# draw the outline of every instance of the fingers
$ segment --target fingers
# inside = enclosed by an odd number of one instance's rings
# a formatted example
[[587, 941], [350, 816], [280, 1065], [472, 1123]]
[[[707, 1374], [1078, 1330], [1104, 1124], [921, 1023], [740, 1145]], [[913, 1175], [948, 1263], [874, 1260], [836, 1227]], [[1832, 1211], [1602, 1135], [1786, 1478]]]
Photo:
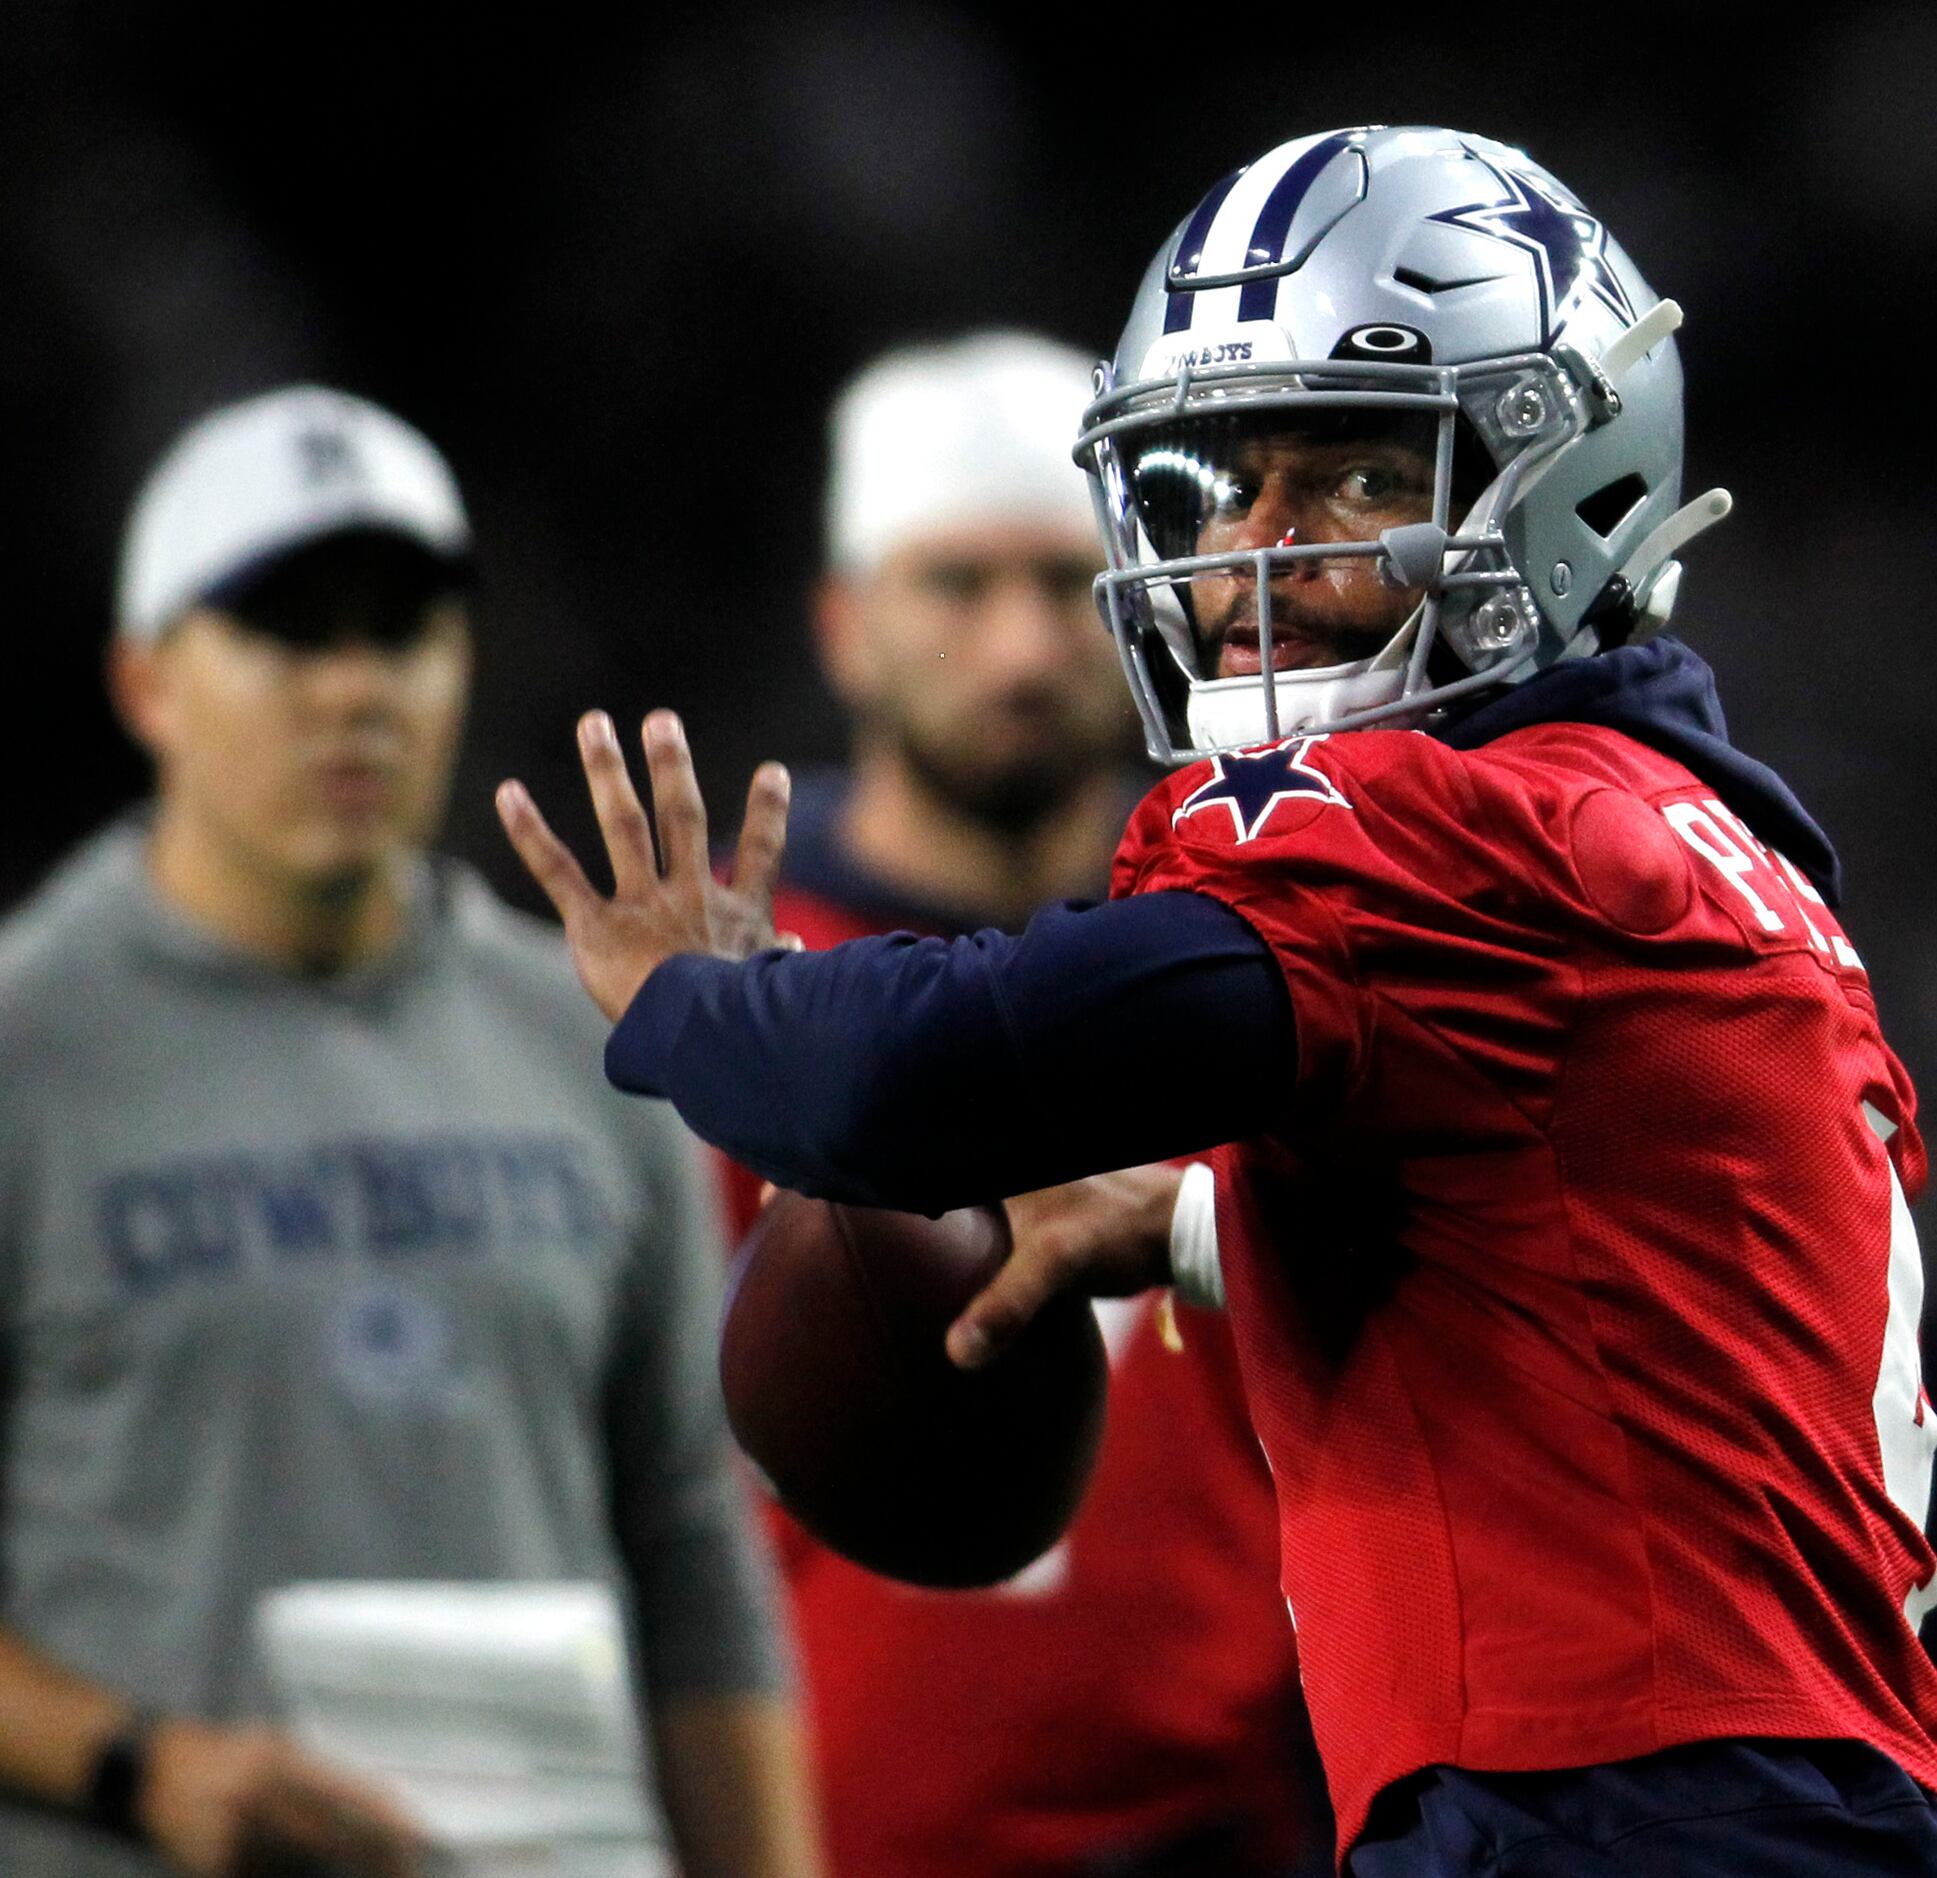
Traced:
[[649, 713], [641, 730], [666, 878], [686, 884], [705, 880], [710, 872], [705, 811], [682, 726], [674, 712], [660, 710]]
[[522, 783], [508, 779], [496, 791], [495, 804], [501, 822], [514, 849], [559, 914], [569, 924], [597, 895], [571, 851], [552, 831]]
[[791, 783], [787, 770], [778, 763], [764, 763], [756, 770], [749, 788], [745, 816], [736, 850], [732, 882], [735, 891], [753, 900], [764, 909], [770, 907], [785, 845]]
[[278, 1768], [260, 1796], [256, 1828], [273, 1840], [313, 1848], [333, 1861], [333, 1866], [373, 1878], [409, 1878], [420, 1870], [427, 1846], [422, 1832], [384, 1794], [361, 1782], [342, 1777], [294, 1754]]
[[651, 826], [634, 787], [611, 719], [602, 711], [590, 711], [579, 720], [578, 737], [582, 763], [618, 891], [622, 895], [633, 893], [658, 878]]
[[965, 1308], [947, 1332], [946, 1347], [950, 1360], [965, 1371], [981, 1368], [994, 1359], [1053, 1297], [1065, 1289], [1074, 1274], [1058, 1259], [1024, 1250], [1012, 1255], [990, 1283]]

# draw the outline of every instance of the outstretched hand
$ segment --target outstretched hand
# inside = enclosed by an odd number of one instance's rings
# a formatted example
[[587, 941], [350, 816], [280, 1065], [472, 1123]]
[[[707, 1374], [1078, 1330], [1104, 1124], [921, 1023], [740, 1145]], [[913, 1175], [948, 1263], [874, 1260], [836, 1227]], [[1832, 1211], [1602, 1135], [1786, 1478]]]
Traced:
[[790, 787], [788, 772], [772, 762], [754, 772], [730, 879], [722, 884], [711, 871], [705, 810], [682, 725], [672, 711], [649, 713], [641, 729], [652, 813], [640, 803], [612, 720], [602, 711], [588, 712], [577, 725], [580, 754], [615, 885], [609, 897], [594, 886], [569, 848], [553, 832], [522, 782], [505, 781], [496, 792], [496, 808], [513, 847], [558, 912], [581, 980], [607, 1019], [616, 1023], [652, 972], [668, 957], [690, 951], [737, 960], [774, 945], [772, 895], [784, 846]]

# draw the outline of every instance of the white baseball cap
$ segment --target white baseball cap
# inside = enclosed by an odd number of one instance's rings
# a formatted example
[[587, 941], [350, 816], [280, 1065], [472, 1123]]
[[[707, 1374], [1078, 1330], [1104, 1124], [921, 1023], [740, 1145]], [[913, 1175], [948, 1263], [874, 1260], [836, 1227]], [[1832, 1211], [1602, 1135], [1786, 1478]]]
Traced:
[[152, 470], [132, 509], [123, 542], [117, 601], [117, 631], [150, 642], [194, 606], [302, 545], [345, 530], [370, 528], [396, 534], [457, 565], [468, 558], [472, 534], [451, 469], [433, 445], [415, 429], [366, 400], [321, 387], [296, 385], [224, 407], [195, 422]]
[[891, 352], [863, 370], [837, 400], [832, 421], [832, 460], [827, 502], [828, 553], [835, 568], [865, 572], [898, 547], [923, 535], [989, 523], [1028, 522], [1095, 534], [1087, 476], [1070, 458], [1082, 412], [1092, 396], [1093, 360], [1068, 346], [1022, 331], [992, 331]]

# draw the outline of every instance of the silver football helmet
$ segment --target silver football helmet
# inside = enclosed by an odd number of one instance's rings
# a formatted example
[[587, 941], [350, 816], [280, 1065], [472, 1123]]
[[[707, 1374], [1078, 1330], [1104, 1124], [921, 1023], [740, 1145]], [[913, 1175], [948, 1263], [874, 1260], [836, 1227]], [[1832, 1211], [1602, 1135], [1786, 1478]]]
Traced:
[[1295, 139], [1217, 185], [1166, 244], [1144, 279], [1114, 362], [1102, 366], [1075, 455], [1091, 475], [1110, 565], [1097, 585], [1156, 758], [1173, 762], [1309, 730], [1426, 722], [1456, 699], [1661, 630], [1675, 601], [1681, 547], [1730, 508], [1722, 489], [1678, 508], [1683, 433], [1676, 305], [1655, 296], [1601, 223], [1555, 178], [1514, 147], [1445, 129], [1365, 127]]

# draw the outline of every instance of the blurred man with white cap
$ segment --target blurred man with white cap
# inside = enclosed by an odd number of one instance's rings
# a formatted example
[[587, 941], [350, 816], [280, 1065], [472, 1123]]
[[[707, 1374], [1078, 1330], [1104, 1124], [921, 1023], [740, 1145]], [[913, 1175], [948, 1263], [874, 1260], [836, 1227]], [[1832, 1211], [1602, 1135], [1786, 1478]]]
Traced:
[[417, 1871], [424, 1843], [378, 1786], [328, 1769], [270, 1730], [250, 1625], [267, 1592], [310, 1580], [591, 1581], [627, 1607], [650, 1696], [646, 1738], [658, 1776], [646, 1812], [687, 1878], [814, 1873], [759, 1555], [731, 1479], [709, 1360], [720, 1250], [703, 1166], [669, 1111], [586, 1094], [583, 1068], [599, 1044], [555, 935], [500, 906], [472, 874], [426, 851], [442, 811], [468, 691], [470, 531], [451, 471], [423, 436], [361, 399], [299, 386], [217, 412], [190, 429], [151, 475], [128, 528], [110, 675], [118, 709], [157, 767], [155, 803], [88, 843], [9, 924], [0, 947], [7, 1386], [0, 1400], [0, 1786], [40, 1809], [0, 1808], [0, 1870], [23, 1874]]
[[[1106, 1446], [1084, 1509], [1064, 1543], [1013, 1583], [990, 1593], [927, 1594], [865, 1574], [775, 1515], [806, 1687], [830, 1866], [838, 1878], [1248, 1877], [1329, 1868], [1322, 1800], [1297, 1777], [1305, 1737], [1293, 1642], [1276, 1589], [1276, 1531], [1270, 1486], [1243, 1409], [1228, 1333], [1216, 1313], [1155, 1311], [1147, 1298], [1100, 1306], [1114, 1365]], [[1101, 895], [1128, 809], [1143, 788], [1114, 652], [1090, 599], [1100, 561], [1085, 480], [1068, 451], [1092, 378], [1086, 357], [1037, 335], [999, 331], [891, 352], [859, 373], [834, 407], [827, 521], [829, 566], [817, 600], [817, 641], [829, 679], [854, 719], [851, 769], [796, 784], [775, 923], [816, 947], [895, 928], [947, 935], [1021, 923], [1046, 900]], [[1068, 1192], [1014, 1202], [1018, 1233], [1043, 1229]], [[751, 1219], [755, 1184], [735, 1170], [735, 1214]]]
[[[1121, 830], [1127, 792], [1124, 757], [1134, 747], [1107, 638], [1097, 630], [1089, 588], [1100, 565], [1084, 479], [1068, 460], [1066, 421], [1074, 390], [1089, 380], [1077, 354], [1027, 334], [993, 333], [889, 354], [853, 380], [835, 409], [827, 520], [830, 567], [818, 597], [817, 634], [826, 672], [854, 721], [852, 779], [840, 792], [840, 847], [912, 896], [1018, 920], [1047, 898], [1094, 889]], [[813, 843], [820, 795], [796, 796], [791, 839]]]

